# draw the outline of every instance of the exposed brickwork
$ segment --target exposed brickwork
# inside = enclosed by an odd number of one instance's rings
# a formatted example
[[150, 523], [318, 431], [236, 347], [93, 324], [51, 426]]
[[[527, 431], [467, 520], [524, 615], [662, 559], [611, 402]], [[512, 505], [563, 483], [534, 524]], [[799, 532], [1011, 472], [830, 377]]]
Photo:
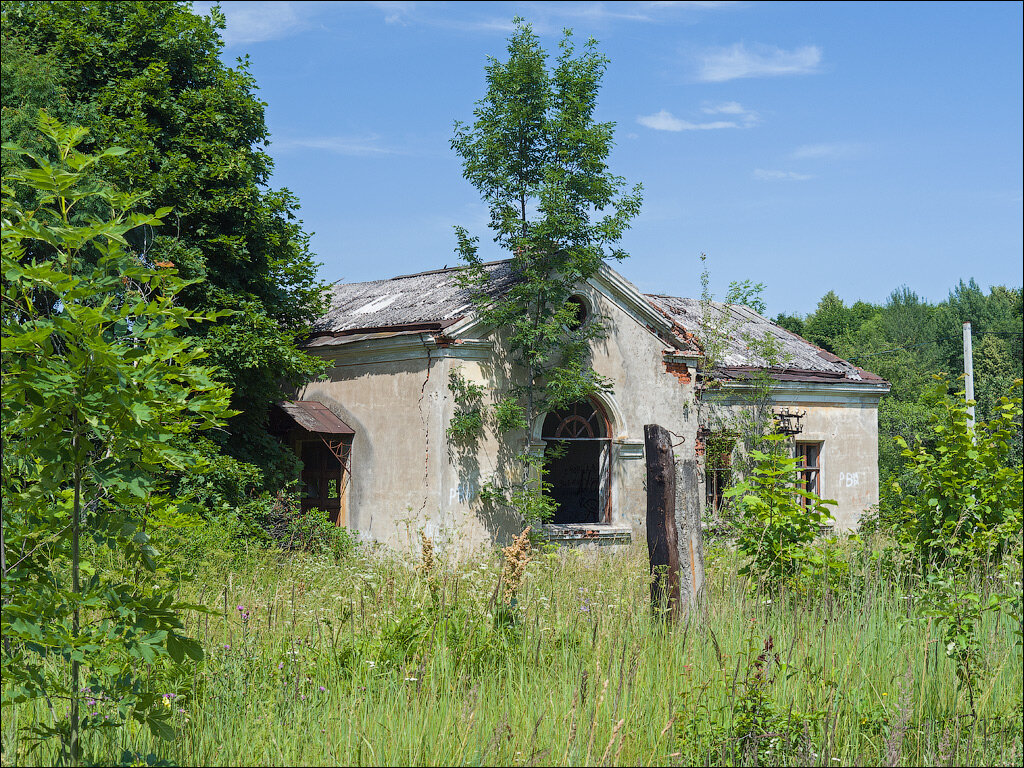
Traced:
[[665, 364], [666, 371], [676, 376], [676, 377], [682, 384], [690, 383], [692, 379], [690, 371], [686, 363], [666, 361]]

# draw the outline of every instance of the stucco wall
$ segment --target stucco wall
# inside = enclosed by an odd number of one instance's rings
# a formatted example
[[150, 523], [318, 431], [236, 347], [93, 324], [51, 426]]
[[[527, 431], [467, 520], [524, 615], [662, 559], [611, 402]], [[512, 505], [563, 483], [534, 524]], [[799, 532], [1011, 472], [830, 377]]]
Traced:
[[[800, 423], [801, 431], [792, 442], [822, 442], [819, 493], [822, 498], [836, 501], [836, 506], [830, 508], [835, 519], [834, 529], [841, 531], [856, 529], [863, 511], [878, 503], [878, 443], [877, 396], [860, 396], [829, 391], [830, 385], [789, 385], [778, 392], [774, 398], [775, 406], [805, 412]], [[727, 393], [719, 396], [721, 403], [734, 410], [742, 408]]]
[[439, 457], [444, 447], [436, 443], [439, 420], [438, 404], [446, 392], [438, 360], [429, 360], [424, 347], [421, 357], [390, 362], [357, 363], [337, 366], [328, 370], [330, 381], [310, 383], [298, 393], [297, 399], [321, 401], [354, 429], [350, 478], [347, 490], [348, 526], [375, 540], [385, 541], [393, 546], [405, 547], [416, 534], [416, 521], [428, 497], [436, 496], [439, 482]]
[[[365, 536], [398, 548], [417, 546], [419, 529], [432, 536], [440, 547], [463, 554], [518, 533], [518, 524], [480, 503], [480, 483], [508, 466], [508, 460], [524, 443], [525, 435], [496, 436], [488, 429], [473, 451], [449, 445], [445, 431], [457, 405], [448, 389], [448, 373], [456, 367], [466, 379], [486, 385], [489, 393], [506, 389], [508, 370], [499, 356], [482, 354], [480, 343], [436, 348], [426, 334], [388, 341], [370, 340], [332, 347], [316, 347], [311, 350], [333, 360], [329, 381], [308, 384], [296, 398], [322, 400], [355, 430], [347, 523]], [[671, 373], [663, 362], [664, 342], [644, 327], [641, 320], [594, 287], [581, 291], [609, 329], [607, 337], [593, 345], [593, 368], [613, 382], [614, 392], [599, 399], [612, 424], [612, 526], [626, 526], [637, 536], [643, 536], [646, 508], [643, 425], [658, 422], [681, 437], [677, 451], [692, 451], [696, 433], [691, 384], [678, 369]], [[490, 339], [502, 348], [500, 334]]]
[[798, 406], [807, 413], [802, 420], [803, 431], [795, 438], [799, 441], [821, 441], [823, 445], [821, 463], [820, 496], [838, 501], [834, 513], [836, 530], [856, 529], [861, 513], [878, 502], [878, 445], [877, 404], [871, 403], [826, 404], [802, 403]]

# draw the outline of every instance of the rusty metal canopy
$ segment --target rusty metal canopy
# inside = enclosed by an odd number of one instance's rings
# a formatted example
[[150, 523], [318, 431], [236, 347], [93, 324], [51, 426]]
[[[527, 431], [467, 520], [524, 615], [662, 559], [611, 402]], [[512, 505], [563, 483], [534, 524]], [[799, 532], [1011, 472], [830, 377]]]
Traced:
[[339, 418], [322, 403], [318, 401], [284, 401], [276, 404], [299, 426], [310, 432], [323, 434], [354, 435], [355, 431]]

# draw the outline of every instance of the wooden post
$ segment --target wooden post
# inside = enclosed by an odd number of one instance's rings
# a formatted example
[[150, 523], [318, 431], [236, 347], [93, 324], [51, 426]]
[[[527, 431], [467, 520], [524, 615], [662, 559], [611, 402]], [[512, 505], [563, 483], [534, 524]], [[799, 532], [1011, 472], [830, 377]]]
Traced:
[[652, 607], [657, 617], [667, 608], [667, 618], [677, 620], [679, 612], [679, 553], [675, 515], [676, 481], [674, 454], [669, 432], [659, 425], [644, 425], [647, 471], [647, 537], [651, 572], [653, 577], [651, 588]]
[[676, 462], [676, 521], [679, 528], [677, 538], [679, 543], [680, 587], [681, 612], [684, 613], [696, 606], [704, 585], [704, 560], [701, 512], [700, 486], [698, 482], [698, 464], [695, 457]]
[[675, 621], [696, 606], [704, 585], [703, 546], [701, 520], [700, 489], [698, 482], [698, 466], [695, 457], [676, 462], [670, 433], [659, 425], [645, 425], [645, 447], [647, 467], [647, 536], [652, 579], [651, 592], [652, 606], [657, 616], [667, 607], [668, 617]]

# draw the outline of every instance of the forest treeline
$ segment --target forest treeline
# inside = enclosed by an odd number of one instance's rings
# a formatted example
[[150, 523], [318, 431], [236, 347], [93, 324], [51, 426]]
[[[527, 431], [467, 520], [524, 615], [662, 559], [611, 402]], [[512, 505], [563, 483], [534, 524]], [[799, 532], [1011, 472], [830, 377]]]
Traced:
[[[882, 514], [892, 511], [892, 482], [909, 482], [896, 437], [902, 437], [911, 447], [935, 439], [929, 424], [938, 407], [936, 376], [945, 375], [945, 382], [937, 386], [951, 396], [963, 391], [963, 322], [972, 324], [976, 409], [979, 420], [991, 419], [1002, 397], [1010, 394], [1015, 380], [1021, 378], [1024, 349], [1021, 287], [993, 286], [986, 292], [972, 279], [959, 282], [942, 302], [931, 303], [906, 286], [895, 289], [882, 304], [858, 301], [848, 305], [832, 290], [822, 297], [814, 311], [805, 316], [781, 313], [773, 321], [825, 349], [888, 380], [892, 391], [879, 403], [879, 472]], [[1019, 429], [1013, 443], [1013, 459], [1018, 464], [1021, 458], [1021, 437]]]

